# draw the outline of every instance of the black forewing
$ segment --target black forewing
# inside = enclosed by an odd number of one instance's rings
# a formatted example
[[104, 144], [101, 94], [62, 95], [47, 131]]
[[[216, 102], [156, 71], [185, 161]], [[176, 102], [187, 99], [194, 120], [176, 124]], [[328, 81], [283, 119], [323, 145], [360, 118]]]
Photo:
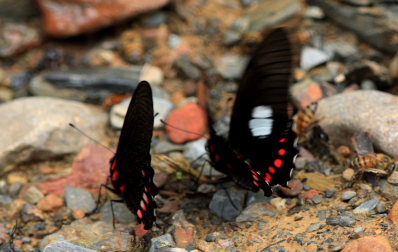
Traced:
[[[262, 41], [254, 52], [249, 62], [239, 86], [231, 118], [229, 137], [229, 142], [232, 147], [252, 161], [256, 169], [263, 172], [278, 159], [278, 152], [281, 147], [288, 152], [283, 157], [283, 166], [273, 175], [270, 185], [283, 182], [288, 180], [290, 169], [293, 167], [292, 160], [296, 152], [293, 146], [295, 135], [291, 130], [292, 121], [289, 117], [288, 108], [289, 98], [288, 89], [290, 84], [292, 68], [292, 52], [287, 35], [283, 29], [275, 29]], [[272, 110], [272, 129], [270, 134], [266, 137], [255, 137], [249, 127], [249, 122], [252, 118], [253, 109], [259, 106], [266, 106]], [[285, 143], [278, 142], [286, 136]]]
[[[128, 108], [122, 129], [116, 153], [114, 159], [115, 167], [111, 172], [112, 181], [116, 191], [122, 196], [130, 210], [137, 215], [139, 221], [144, 223], [146, 229], [149, 229], [155, 219], [155, 212], [156, 204], [153, 198], [158, 192], [157, 188], [153, 183], [154, 172], [151, 166], [150, 146], [153, 131], [154, 113], [151, 87], [148, 82], [143, 81], [138, 84]], [[112, 176], [116, 170], [119, 176]], [[143, 217], [140, 218], [139, 210]]]

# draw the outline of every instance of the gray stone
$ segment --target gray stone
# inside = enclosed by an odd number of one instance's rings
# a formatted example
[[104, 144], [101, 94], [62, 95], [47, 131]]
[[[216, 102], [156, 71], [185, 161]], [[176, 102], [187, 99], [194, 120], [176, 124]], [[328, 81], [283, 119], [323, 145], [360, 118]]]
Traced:
[[224, 33], [223, 38], [223, 44], [226, 46], [231, 46], [237, 44], [242, 38], [242, 34], [236, 31], [230, 30], [228, 30]]
[[332, 198], [335, 194], [336, 191], [334, 190], [326, 190], [325, 193], [325, 197], [328, 198]]
[[229, 53], [220, 57], [216, 62], [216, 68], [218, 72], [223, 78], [228, 79], [240, 79], [246, 66], [248, 62], [248, 57], [236, 54]]
[[344, 191], [341, 196], [341, 200], [344, 201], [348, 201], [353, 198], [357, 195], [355, 191]]
[[155, 12], [147, 14], [143, 17], [142, 16], [141, 23], [144, 25], [148, 27], [157, 27], [165, 23], [167, 18], [166, 13], [161, 11], [156, 11], [158, 12]]
[[330, 60], [331, 58], [329, 55], [322, 51], [318, 49], [307, 46], [303, 48], [301, 52], [301, 56], [300, 67], [306, 71], [307, 71], [326, 62]]
[[226, 221], [233, 221], [241, 213], [244, 202], [245, 195], [245, 191], [236, 189], [235, 188], [231, 188], [227, 190], [220, 190], [214, 194], [209, 206], [210, 211], [217, 216]]
[[311, 199], [312, 202], [316, 204], [320, 204], [323, 200], [323, 196], [320, 194], [319, 194], [315, 196]]
[[156, 252], [160, 249], [164, 247], [174, 247], [175, 245], [175, 244], [171, 235], [172, 234], [167, 233], [167, 234], [154, 238], [151, 239], [151, 245], [149, 251], [150, 252]]
[[78, 209], [86, 211], [88, 213], [92, 212], [95, 208], [96, 207], [96, 203], [91, 193], [87, 191], [83, 190], [79, 188], [68, 186], [65, 190], [65, 199], [67, 207], [71, 209], [72, 210], [78, 210]]
[[[117, 223], [128, 224], [132, 224], [136, 219], [135, 215], [131, 213], [131, 212], [127, 207], [125, 203], [121, 203], [115, 202], [116, 203], [112, 203], [113, 207], [114, 215], [116, 222]], [[105, 203], [101, 209], [101, 214], [103, 222], [112, 223], [113, 219], [111, 205], [110, 201], [109, 201]]]
[[94, 107], [76, 102], [44, 97], [30, 97], [19, 99], [0, 105], [0, 113], [3, 117], [0, 121], [0, 131], [8, 134], [3, 134], [0, 143], [0, 172], [11, 170], [14, 165], [31, 161], [47, 160], [69, 154], [75, 153], [88, 144], [91, 140], [79, 133], [67, 124], [74, 123], [85, 132], [89, 132], [92, 137], [98, 140], [105, 139], [104, 135], [106, 123], [106, 114], [99, 109]]
[[183, 55], [175, 61], [175, 64], [177, 68], [183, 76], [189, 79], [194, 80], [198, 80], [201, 78], [201, 74], [200, 70], [196, 67], [186, 55]]
[[316, 114], [316, 118], [323, 118], [319, 122], [320, 125], [329, 136], [330, 141], [337, 145], [351, 145], [351, 137], [355, 134], [362, 132], [368, 132], [373, 145], [382, 152], [394, 157], [398, 159], [398, 150], [395, 145], [398, 141], [398, 135], [394, 133], [398, 132], [398, 115], [396, 112], [398, 108], [398, 97], [380, 91], [360, 90], [336, 95], [323, 99], [319, 102]]
[[44, 198], [44, 196], [42, 192], [36, 187], [34, 186], [30, 186], [28, 190], [24, 193], [23, 198], [26, 201], [32, 204], [36, 204], [37, 203], [42, 199]]
[[182, 42], [182, 41], [181, 37], [175, 34], [170, 34], [168, 38], [168, 44], [170, 48], [175, 48], [179, 46]]
[[313, 232], [318, 230], [324, 227], [325, 225], [325, 223], [312, 223], [307, 229], [306, 231], [309, 232]]
[[0, 195], [0, 206], [4, 206], [11, 205], [13, 201], [13, 200], [10, 196], [6, 195]]
[[63, 252], [67, 251], [82, 252], [95, 252], [98, 250], [94, 250], [82, 247], [69, 242], [70, 241], [61, 241], [53, 243], [52, 243], [48, 245], [44, 248], [43, 252]]
[[16, 182], [9, 186], [9, 192], [10, 196], [15, 197], [17, 196], [24, 185], [24, 184], [20, 182]]
[[374, 198], [364, 202], [354, 209], [353, 212], [356, 214], [369, 214], [370, 212], [371, 211], [376, 208], [380, 201], [378, 198]]
[[344, 227], [345, 226], [353, 226], [356, 222], [355, 217], [351, 216], [341, 216], [337, 217], [329, 217], [326, 219], [326, 223], [329, 225], [339, 225]]
[[324, 46], [325, 51], [330, 52], [331, 55], [338, 60], [343, 60], [347, 61], [352, 62], [359, 59], [360, 57], [357, 47], [351, 44], [347, 43], [343, 41], [336, 40], [328, 43]]

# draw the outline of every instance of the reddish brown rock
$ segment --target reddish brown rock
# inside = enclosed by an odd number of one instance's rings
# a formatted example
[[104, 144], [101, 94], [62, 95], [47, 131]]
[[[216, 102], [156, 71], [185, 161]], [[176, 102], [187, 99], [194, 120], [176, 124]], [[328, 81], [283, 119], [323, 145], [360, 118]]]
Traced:
[[134, 227], [134, 234], [139, 240], [143, 239], [141, 238], [146, 235], [150, 230], [145, 230], [144, 228], [144, 224], [139, 224]]
[[43, 182], [39, 186], [49, 192], [59, 195], [64, 193], [64, 189], [68, 186], [72, 186], [81, 188], [91, 192], [91, 193], [98, 194], [99, 186], [103, 183], [105, 183], [109, 174], [109, 160], [114, 155], [110, 151], [99, 145], [89, 145], [81, 151], [75, 160], [72, 166], [72, 172], [69, 176], [55, 180]]
[[195, 140], [200, 138], [204, 135], [207, 125], [207, 120], [205, 111], [198, 104], [194, 103], [188, 103], [188, 104], [171, 112], [167, 121], [166, 129], [168, 133], [170, 140], [176, 143], [183, 143], [188, 141]]
[[373, 251], [382, 252], [391, 252], [393, 251], [391, 246], [387, 238], [383, 236], [379, 235], [377, 236], [368, 236], [357, 239], [352, 241], [346, 245], [342, 252], [375, 252]]
[[63, 199], [57, 195], [53, 194], [50, 194], [46, 196], [37, 204], [38, 209], [42, 210], [43, 211], [50, 211], [55, 210], [63, 206]]
[[177, 247], [186, 248], [189, 244], [193, 242], [195, 232], [195, 228], [193, 224], [189, 223], [185, 218], [183, 211], [178, 211], [173, 217], [173, 236], [176, 242]]
[[108, 26], [117, 22], [136, 15], [160, 8], [169, 3], [169, 0], [149, 0], [145, 1], [131, 0], [114, 0], [112, 1], [104, 0], [37, 0], [44, 16], [46, 32], [50, 35], [60, 37], [71, 36], [83, 33], [97, 30], [103, 27]]
[[86, 211], [81, 209], [76, 209], [72, 211], [72, 214], [75, 219], [81, 219], [85, 217], [86, 213]]
[[296, 196], [302, 191], [303, 187], [303, 185], [301, 181], [297, 179], [294, 179], [288, 182], [288, 187], [280, 187], [280, 189], [283, 195], [285, 196], [292, 197]]
[[351, 151], [348, 146], [342, 145], [338, 147], [337, 151], [344, 157], [349, 157], [351, 155]]
[[312, 189], [310, 190], [305, 193], [304, 198], [309, 199], [311, 199], [320, 193], [316, 190], [314, 189]]
[[398, 202], [395, 202], [393, 206], [389, 212], [388, 216], [390, 220], [391, 220], [393, 224], [398, 224]]

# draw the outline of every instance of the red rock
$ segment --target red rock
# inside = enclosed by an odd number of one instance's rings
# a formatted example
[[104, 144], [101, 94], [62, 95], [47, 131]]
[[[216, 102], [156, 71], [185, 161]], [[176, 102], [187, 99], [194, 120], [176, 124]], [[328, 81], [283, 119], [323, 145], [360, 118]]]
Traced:
[[388, 239], [386, 237], [379, 235], [375, 236], [368, 236], [360, 238], [356, 240], [354, 240], [348, 243], [342, 251], [343, 252], [375, 252], [373, 251], [382, 252], [391, 252], [393, 251]]
[[130, 17], [157, 9], [169, 3], [169, 0], [149, 0], [145, 1], [131, 0], [114, 0], [112, 1], [104, 0], [37, 0], [44, 16], [45, 28], [49, 35], [59, 37], [71, 36], [87, 32], [94, 31], [106, 26], [113, 24]]
[[309, 199], [311, 199], [320, 193], [318, 191], [314, 189], [311, 189], [305, 193], [304, 198]]
[[99, 145], [89, 145], [80, 152], [76, 158], [72, 166], [72, 173], [67, 177], [61, 178], [56, 180], [48, 181], [39, 184], [39, 186], [48, 192], [60, 195], [64, 193], [64, 189], [68, 186], [78, 187], [89, 191], [94, 194], [98, 194], [99, 186], [103, 183], [105, 183], [109, 174], [109, 160], [114, 155], [110, 151]]
[[396, 202], [395, 202], [388, 214], [388, 216], [392, 222], [394, 224], [398, 224], [398, 201]]
[[[186, 105], [171, 112], [167, 121], [166, 129], [168, 133], [170, 140], [176, 143], [183, 143], [188, 141], [195, 140], [200, 138], [204, 135], [207, 125], [207, 118], [204, 109], [195, 103], [188, 103]], [[193, 133], [187, 133], [191, 131]]]
[[176, 242], [177, 247], [186, 248], [193, 240], [195, 232], [195, 228], [193, 224], [189, 223], [185, 218], [183, 211], [182, 210], [177, 212], [176, 213], [173, 217], [173, 236]]
[[57, 195], [53, 194], [50, 194], [46, 196], [37, 204], [38, 209], [42, 210], [43, 211], [50, 211], [55, 210], [63, 206], [63, 199]]
[[303, 187], [303, 185], [301, 181], [297, 179], [294, 179], [288, 182], [288, 187], [280, 187], [280, 189], [283, 195], [285, 196], [292, 197], [296, 196], [302, 191]]

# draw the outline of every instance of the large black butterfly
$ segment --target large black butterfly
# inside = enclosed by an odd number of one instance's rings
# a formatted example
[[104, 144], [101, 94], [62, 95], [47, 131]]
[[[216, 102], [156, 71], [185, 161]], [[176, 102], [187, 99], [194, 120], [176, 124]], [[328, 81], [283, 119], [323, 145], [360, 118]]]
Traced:
[[137, 217], [139, 223], [144, 223], [144, 229], [150, 229], [155, 221], [155, 210], [157, 206], [154, 197], [158, 193], [158, 189], [153, 182], [154, 171], [151, 165], [150, 147], [152, 135], [154, 118], [152, 91], [149, 83], [145, 81], [141, 81], [138, 85], [133, 95], [127, 111], [121, 132], [117, 149], [115, 155], [111, 160], [110, 176], [113, 187], [113, 192], [120, 196], [127, 206]]
[[238, 185], [253, 191], [257, 191], [261, 188], [266, 196], [272, 195], [271, 186], [278, 184], [286, 186], [291, 174], [294, 165], [293, 160], [298, 151], [293, 147], [296, 136], [292, 129], [292, 121], [289, 115], [289, 97], [288, 90], [290, 82], [292, 69], [292, 54], [290, 44], [286, 32], [280, 28], [272, 31], [259, 45], [252, 55], [239, 86], [232, 112], [228, 140], [218, 136], [212, 126], [212, 121], [209, 119], [210, 137], [207, 144], [211, 161], [216, 169], [231, 177]]

